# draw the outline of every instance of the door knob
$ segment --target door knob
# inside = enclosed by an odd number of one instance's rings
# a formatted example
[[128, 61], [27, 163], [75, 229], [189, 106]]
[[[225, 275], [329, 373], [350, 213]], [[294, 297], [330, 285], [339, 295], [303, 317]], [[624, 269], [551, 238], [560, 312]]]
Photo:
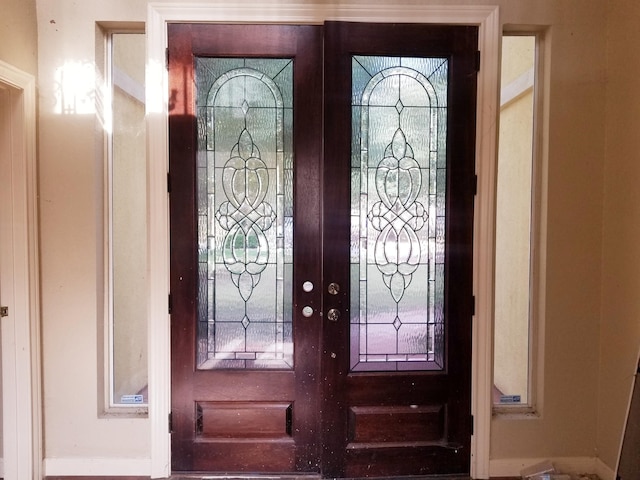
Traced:
[[340, 312], [338, 309], [332, 308], [327, 313], [327, 318], [331, 321], [337, 322], [340, 316]]

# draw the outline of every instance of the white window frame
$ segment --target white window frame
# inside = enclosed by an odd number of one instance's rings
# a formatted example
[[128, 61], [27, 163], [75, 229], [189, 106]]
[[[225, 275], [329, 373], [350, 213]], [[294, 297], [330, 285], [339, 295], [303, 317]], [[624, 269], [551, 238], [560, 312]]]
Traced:
[[[113, 286], [114, 282], [113, 259], [113, 221], [113, 179], [112, 175], [113, 157], [113, 137], [112, 133], [113, 113], [113, 92], [115, 87], [112, 52], [112, 35], [117, 34], [145, 34], [144, 25], [136, 23], [124, 26], [99, 25], [100, 33], [103, 40], [102, 45], [96, 47], [102, 50], [96, 52], [97, 64], [102, 67], [103, 82], [99, 90], [103, 90], [102, 101], [102, 106], [96, 106], [105, 128], [101, 129], [104, 145], [102, 159], [104, 167], [103, 218], [103, 247], [104, 265], [103, 269], [104, 295], [103, 321], [101, 349], [103, 353], [104, 363], [103, 372], [98, 377], [102, 379], [100, 387], [101, 393], [98, 407], [100, 416], [104, 417], [115, 416], [122, 416], [145, 417], [148, 413], [148, 403], [138, 404], [123, 404], [114, 402], [114, 383], [115, 379], [114, 368], [114, 295]], [[135, 87], [131, 87], [125, 90], [137, 97], [141, 96]], [[139, 98], [144, 104], [144, 96]]]
[[396, 5], [282, 4], [266, 1], [258, 4], [217, 3], [209, 4], [174, 4], [149, 3], [147, 13], [147, 109], [148, 209], [149, 214], [148, 237], [149, 272], [148, 298], [149, 346], [149, 416], [151, 424], [151, 478], [164, 478], [170, 475], [171, 445], [167, 424], [171, 402], [170, 318], [167, 309], [169, 289], [169, 224], [167, 182], [168, 160], [168, 77], [166, 68], [167, 24], [174, 22], [217, 22], [319, 24], [327, 20], [475, 25], [479, 27], [479, 49], [481, 53], [481, 66], [478, 77], [476, 148], [476, 170], [478, 177], [478, 194], [475, 205], [474, 256], [474, 289], [476, 305], [473, 326], [472, 393], [472, 412], [475, 422], [471, 445], [471, 477], [488, 479], [491, 412], [492, 362], [493, 267], [495, 211], [496, 115], [498, 104], [500, 23], [498, 6], [472, 5], [464, 6]]
[[[529, 321], [528, 402], [523, 404], [492, 404], [493, 415], [504, 418], [539, 418], [543, 413], [544, 333], [546, 264], [547, 187], [548, 157], [548, 119], [549, 51], [550, 45], [547, 27], [538, 27], [509, 25], [505, 27], [502, 36], [535, 36], [535, 53], [533, 79], [533, 122], [532, 145], [531, 218], [529, 291]], [[501, 105], [509, 99], [501, 98]]]

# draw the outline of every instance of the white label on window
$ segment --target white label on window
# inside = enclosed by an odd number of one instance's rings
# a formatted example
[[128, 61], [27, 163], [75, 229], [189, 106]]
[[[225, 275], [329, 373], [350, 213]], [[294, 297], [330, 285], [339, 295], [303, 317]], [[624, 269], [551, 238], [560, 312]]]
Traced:
[[122, 395], [121, 398], [121, 402], [119, 403], [126, 404], [140, 404], [144, 403], [143, 396], [144, 395], [137, 394], [133, 394], [131, 395]]

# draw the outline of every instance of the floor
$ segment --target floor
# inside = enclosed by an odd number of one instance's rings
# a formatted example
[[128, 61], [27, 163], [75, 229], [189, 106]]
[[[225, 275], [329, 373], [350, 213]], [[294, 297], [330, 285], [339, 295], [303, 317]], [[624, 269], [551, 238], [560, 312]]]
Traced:
[[[263, 475], [259, 476], [245, 475], [231, 475], [227, 476], [223, 475], [189, 474], [172, 475], [169, 480], [318, 480], [322, 477], [315, 475]], [[52, 476], [48, 476], [45, 480], [149, 480], [150, 477], [136, 476], [119, 477], [101, 476], [82, 477]], [[470, 480], [469, 477], [445, 476], [413, 476], [409, 477], [385, 477], [384, 480]], [[341, 480], [363, 480], [365, 479], [338, 479]], [[376, 480], [376, 479], [369, 478], [365, 480]], [[503, 480], [516, 480], [514, 479], [500, 479]]]
[[[177, 474], [171, 476], [168, 480], [320, 480], [321, 476], [312, 474], [302, 475], [223, 475], [200, 474]], [[72, 477], [64, 476], [49, 476], [44, 480], [150, 480], [150, 477], [144, 476], [121, 476], [117, 477], [107, 476], [84, 476], [80, 477], [76, 476]], [[356, 479], [352, 478], [348, 479], [330, 479], [333, 480], [471, 480], [470, 477], [456, 476], [406, 476], [402, 477], [393, 477]], [[598, 476], [593, 474], [584, 474], [580, 475], [558, 475], [558, 480], [600, 480]], [[522, 477], [501, 477], [499, 478], [493, 478], [490, 480], [522, 480]]]

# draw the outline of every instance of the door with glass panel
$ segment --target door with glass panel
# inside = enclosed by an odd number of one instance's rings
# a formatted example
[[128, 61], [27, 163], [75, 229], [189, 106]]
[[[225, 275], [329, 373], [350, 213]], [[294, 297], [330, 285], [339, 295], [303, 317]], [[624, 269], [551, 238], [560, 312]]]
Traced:
[[[169, 99], [172, 344], [172, 464], [175, 471], [318, 471], [319, 394], [320, 276], [319, 184], [321, 160], [321, 31], [320, 27], [175, 25], [169, 25]], [[303, 304], [313, 311], [307, 318], [300, 314]]]
[[172, 462], [174, 471], [268, 473], [295, 472], [347, 477], [468, 473], [470, 456], [470, 351], [472, 303], [471, 274], [477, 28], [362, 24], [329, 22], [323, 26], [169, 24], [172, 365]]
[[324, 289], [323, 356], [323, 470], [330, 475], [350, 477], [468, 473], [470, 463], [471, 319], [473, 314], [472, 256], [477, 29], [473, 27], [406, 25], [372, 25], [334, 22], [325, 24], [325, 134], [323, 246], [323, 283], [340, 285], [339, 291]]

